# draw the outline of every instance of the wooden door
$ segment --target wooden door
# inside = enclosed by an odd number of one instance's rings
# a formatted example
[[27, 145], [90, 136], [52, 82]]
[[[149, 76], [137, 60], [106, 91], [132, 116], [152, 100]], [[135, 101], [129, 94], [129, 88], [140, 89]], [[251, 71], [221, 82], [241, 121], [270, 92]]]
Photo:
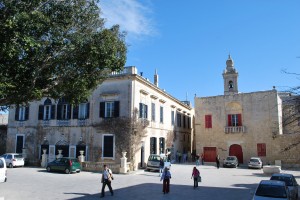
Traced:
[[234, 144], [230, 146], [229, 151], [229, 156], [236, 156], [239, 162], [239, 163], [243, 163], [243, 155], [242, 148], [241, 146], [237, 144]]
[[204, 147], [204, 161], [207, 162], [215, 162], [217, 153], [216, 147]]

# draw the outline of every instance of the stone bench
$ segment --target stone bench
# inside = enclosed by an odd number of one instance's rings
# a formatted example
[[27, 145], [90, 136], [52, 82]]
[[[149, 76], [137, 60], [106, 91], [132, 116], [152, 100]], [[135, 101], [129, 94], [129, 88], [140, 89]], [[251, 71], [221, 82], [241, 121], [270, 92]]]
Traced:
[[281, 166], [271, 165], [265, 165], [267, 166], [263, 166], [263, 172], [266, 174], [280, 173], [281, 171]]

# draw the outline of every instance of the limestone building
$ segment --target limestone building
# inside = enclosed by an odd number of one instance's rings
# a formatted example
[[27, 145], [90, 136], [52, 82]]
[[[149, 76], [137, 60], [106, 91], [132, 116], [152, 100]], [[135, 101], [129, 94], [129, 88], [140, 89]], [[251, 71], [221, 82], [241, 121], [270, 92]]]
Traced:
[[[165, 153], [167, 148], [173, 152], [178, 151], [191, 151], [192, 147], [193, 127], [192, 128], [194, 111], [190, 104], [180, 101], [158, 87], [158, 74], [155, 72], [154, 84], [137, 72], [136, 67], [125, 67], [123, 72], [113, 74], [93, 91], [91, 95], [87, 101], [82, 103], [77, 106], [71, 105], [62, 98], [58, 100], [48, 98], [44, 98], [39, 101], [32, 102], [27, 106], [17, 106], [9, 110], [8, 135], [7, 147], [9, 151], [19, 153], [26, 151], [27, 157], [33, 162], [39, 162], [41, 155], [42, 149], [46, 149], [49, 156], [49, 161], [54, 160], [58, 153], [58, 150], [62, 150], [63, 156], [78, 157], [80, 150], [84, 150], [84, 154], [87, 161], [99, 161], [108, 160], [112, 162], [119, 162], [121, 151], [130, 151], [127, 147], [121, 150], [119, 144], [123, 144], [121, 140], [125, 141], [129, 138], [122, 138], [122, 134], [118, 137], [116, 132], [132, 131], [135, 134], [139, 134], [139, 131], [143, 131], [144, 135], [137, 139], [140, 141], [134, 141], [135, 149], [132, 157], [135, 161], [137, 167], [143, 167], [147, 161], [149, 154], [156, 154]], [[111, 119], [121, 119], [127, 123], [120, 124], [117, 120]]]
[[224, 85], [224, 95], [205, 97], [195, 97], [195, 119], [196, 147], [197, 153], [203, 153], [206, 162], [215, 162], [216, 155], [220, 156], [222, 161], [227, 155], [234, 155], [238, 157], [239, 162], [245, 164], [249, 161], [250, 157], [261, 157], [264, 163], [274, 163], [275, 159], [280, 159], [280, 145], [276, 142], [276, 138], [283, 134], [282, 123], [282, 101], [275, 89], [267, 91], [263, 91], [246, 93], [240, 93], [238, 89], [238, 73], [234, 66], [234, 63], [230, 56], [226, 62], [226, 68], [223, 73]]

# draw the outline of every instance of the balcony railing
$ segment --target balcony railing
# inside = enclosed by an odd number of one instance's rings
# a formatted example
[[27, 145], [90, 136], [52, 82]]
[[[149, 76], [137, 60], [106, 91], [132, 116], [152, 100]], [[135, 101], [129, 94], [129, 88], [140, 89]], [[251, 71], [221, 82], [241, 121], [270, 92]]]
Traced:
[[227, 126], [225, 127], [224, 128], [224, 132], [227, 133], [244, 133], [245, 131], [245, 126]]
[[88, 124], [88, 120], [86, 119], [78, 119], [77, 122], [77, 126], [87, 126]]
[[70, 126], [71, 124], [70, 125], [70, 120], [57, 120], [57, 126]]

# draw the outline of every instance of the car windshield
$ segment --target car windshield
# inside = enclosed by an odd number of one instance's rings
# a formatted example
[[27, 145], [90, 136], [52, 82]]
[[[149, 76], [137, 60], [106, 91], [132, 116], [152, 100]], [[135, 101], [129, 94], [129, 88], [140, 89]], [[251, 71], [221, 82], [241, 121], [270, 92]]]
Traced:
[[287, 196], [287, 194], [284, 186], [268, 185], [264, 184], [260, 184], [258, 187], [255, 195], [258, 196], [268, 197], [281, 198], [286, 198]]
[[271, 179], [272, 180], [284, 181], [285, 182], [287, 186], [293, 186], [293, 184], [292, 177], [277, 176], [272, 176]]
[[227, 160], [235, 160], [235, 158], [233, 157], [227, 157]]
[[151, 161], [160, 161], [160, 156], [156, 155], [150, 155], [148, 160]]
[[257, 159], [250, 159], [250, 162], [259, 162], [259, 160]]
[[15, 158], [22, 158], [22, 155], [16, 154], [18, 155], [14, 155]]

